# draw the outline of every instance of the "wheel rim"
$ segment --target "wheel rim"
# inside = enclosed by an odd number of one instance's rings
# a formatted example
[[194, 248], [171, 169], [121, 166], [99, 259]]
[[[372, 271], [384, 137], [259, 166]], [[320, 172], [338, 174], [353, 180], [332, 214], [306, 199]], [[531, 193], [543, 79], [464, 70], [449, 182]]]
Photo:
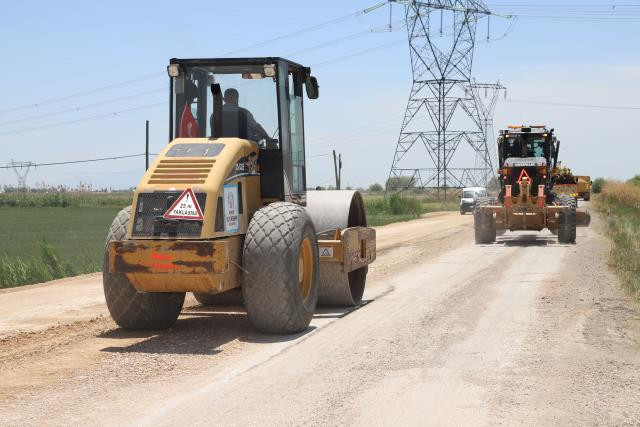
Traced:
[[314, 265], [313, 266], [312, 245], [310, 239], [307, 237], [302, 241], [300, 251], [298, 266], [298, 273], [300, 295], [305, 303], [311, 295], [311, 291]]

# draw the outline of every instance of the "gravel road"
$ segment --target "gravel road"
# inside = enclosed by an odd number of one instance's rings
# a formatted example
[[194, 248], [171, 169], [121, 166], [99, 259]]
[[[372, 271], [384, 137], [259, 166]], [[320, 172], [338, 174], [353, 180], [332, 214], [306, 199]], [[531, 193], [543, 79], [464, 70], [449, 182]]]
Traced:
[[608, 247], [601, 218], [594, 214], [590, 228], [579, 228], [577, 245], [561, 245], [548, 233], [507, 233], [491, 245], [473, 245], [472, 216], [438, 212], [413, 221], [378, 228], [378, 258], [371, 268], [363, 305], [355, 310], [319, 310], [307, 332], [289, 337], [261, 335], [252, 331], [241, 307], [201, 307], [191, 298], [173, 329], [152, 333], [135, 333], [119, 330], [109, 318], [103, 302], [100, 275], [91, 275], [0, 292], [0, 425], [186, 425], [424, 425], [549, 424], [580, 425], [640, 423], [640, 308], [621, 292], [620, 285], [607, 266]]

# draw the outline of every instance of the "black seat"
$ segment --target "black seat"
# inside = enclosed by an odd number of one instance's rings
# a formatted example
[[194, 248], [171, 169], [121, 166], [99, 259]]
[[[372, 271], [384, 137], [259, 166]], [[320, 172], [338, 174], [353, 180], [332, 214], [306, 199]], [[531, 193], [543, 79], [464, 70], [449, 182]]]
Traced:
[[[235, 137], [245, 139], [249, 139], [253, 135], [248, 135], [247, 128], [247, 111], [243, 109], [229, 110], [231, 109], [223, 109], [222, 114], [222, 130], [221, 137]], [[212, 115], [210, 119], [210, 123], [212, 130], [214, 125], [214, 116]]]

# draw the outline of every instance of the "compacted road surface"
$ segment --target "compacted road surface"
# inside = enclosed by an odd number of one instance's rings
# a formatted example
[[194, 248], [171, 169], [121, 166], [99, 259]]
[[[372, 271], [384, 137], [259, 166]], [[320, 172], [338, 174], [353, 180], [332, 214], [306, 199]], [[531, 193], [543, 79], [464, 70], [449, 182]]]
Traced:
[[569, 424], [574, 425], [640, 423], [640, 311], [622, 291], [614, 275], [607, 268], [608, 247], [601, 220], [595, 215], [590, 228], [579, 228], [577, 245], [561, 245], [548, 233], [507, 233], [490, 246], [473, 244], [472, 216], [443, 213], [426, 215], [423, 219], [378, 228], [378, 259], [370, 270], [364, 305], [355, 310], [319, 310], [307, 332], [288, 337], [259, 335], [251, 330], [241, 307], [201, 307], [191, 298], [176, 325], [171, 330], [148, 333], [120, 331], [107, 315], [103, 300], [99, 274], [0, 292], [0, 425], [44, 424], [153, 425], [280, 425]]

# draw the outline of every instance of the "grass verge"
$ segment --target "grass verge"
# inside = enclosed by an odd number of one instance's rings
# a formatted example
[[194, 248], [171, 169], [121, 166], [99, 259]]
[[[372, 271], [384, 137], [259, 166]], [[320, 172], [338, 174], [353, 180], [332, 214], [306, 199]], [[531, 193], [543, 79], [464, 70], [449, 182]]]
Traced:
[[606, 181], [601, 193], [595, 200], [596, 209], [605, 214], [608, 228], [608, 233], [612, 243], [610, 255], [610, 262], [617, 272], [626, 290], [636, 298], [640, 300], [640, 187], [631, 183], [626, 183], [614, 181]]
[[[131, 193], [94, 194], [88, 193], [50, 193], [10, 194], [0, 194], [0, 283], [0, 288], [4, 288], [43, 282], [84, 273], [101, 271], [105, 235], [110, 223], [121, 208], [131, 203]], [[377, 226], [414, 219], [428, 212], [458, 209], [458, 201], [440, 202], [424, 196], [408, 195], [393, 195], [384, 199], [381, 195], [365, 195], [365, 208], [369, 226]]]
[[425, 213], [439, 211], [454, 211], [458, 209], [458, 203], [454, 201], [441, 202], [426, 198], [406, 196], [402, 196], [395, 194], [385, 198], [378, 196], [364, 196], [364, 202], [368, 226], [379, 226], [397, 222], [407, 221], [418, 218]]
[[73, 193], [58, 192], [54, 193], [6, 193], [0, 194], [0, 207], [21, 207], [25, 208], [42, 207], [57, 207], [61, 208], [72, 207], [123, 207], [131, 204], [133, 195], [129, 192], [109, 193]]
[[7, 288], [30, 284], [39, 283], [61, 278], [73, 276], [84, 273], [99, 271], [100, 265], [93, 260], [87, 257], [82, 259], [83, 262], [72, 265], [62, 259], [54, 248], [44, 240], [39, 242], [39, 254], [26, 259], [18, 258], [12, 258], [5, 254], [0, 257], [0, 288]]

